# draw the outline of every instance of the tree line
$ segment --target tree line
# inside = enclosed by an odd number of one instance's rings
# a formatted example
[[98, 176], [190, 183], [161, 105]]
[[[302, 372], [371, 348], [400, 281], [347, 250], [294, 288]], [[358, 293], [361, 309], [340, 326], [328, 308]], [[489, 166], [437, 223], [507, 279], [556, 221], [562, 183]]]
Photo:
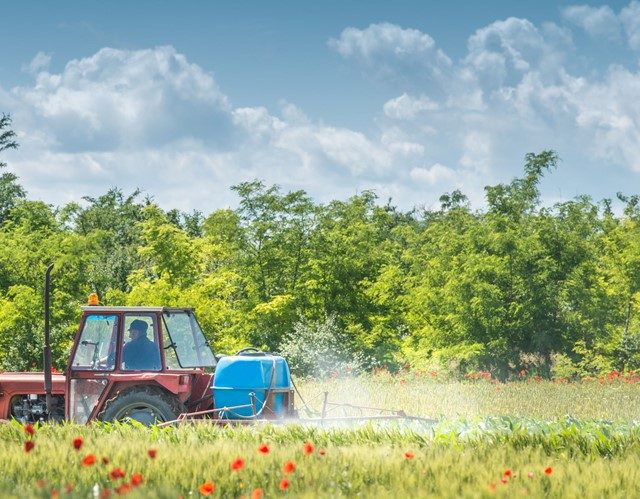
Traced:
[[[237, 209], [218, 209], [209, 214], [161, 209], [151, 198], [113, 188], [102, 195], [56, 207], [29, 198], [14, 173], [0, 174], [0, 370], [42, 369], [42, 297], [44, 268], [54, 262], [53, 324], [54, 364], [63, 369], [83, 305], [89, 292], [97, 292], [103, 304], [193, 306], [215, 352], [228, 353], [249, 345], [290, 355], [298, 373], [317, 374], [322, 359], [333, 359], [320, 374], [339, 367], [364, 371], [376, 367], [442, 370], [452, 373], [487, 370], [502, 378], [523, 369], [543, 375], [582, 376], [613, 370], [632, 370], [640, 367], [640, 322], [637, 313], [640, 295], [640, 197], [616, 195], [625, 208], [616, 214], [609, 199], [595, 202], [585, 195], [547, 207], [540, 202], [539, 182], [558, 162], [555, 151], [526, 154], [522, 175], [508, 183], [485, 187], [486, 208], [473, 210], [464, 194], [458, 190], [441, 195], [438, 208], [402, 211], [391, 203], [380, 203], [374, 192], [365, 191], [346, 200], [317, 203], [304, 190], [286, 192], [257, 180], [236, 185]], [[17, 147], [9, 115], [0, 120], [0, 151]]]

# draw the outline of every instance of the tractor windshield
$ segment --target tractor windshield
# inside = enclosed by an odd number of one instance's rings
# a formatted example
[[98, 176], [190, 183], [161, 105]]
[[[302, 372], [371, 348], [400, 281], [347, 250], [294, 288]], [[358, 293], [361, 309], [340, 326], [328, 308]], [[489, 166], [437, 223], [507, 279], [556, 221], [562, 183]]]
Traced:
[[84, 325], [72, 364], [73, 370], [113, 370], [115, 366], [115, 351], [117, 327], [117, 315], [87, 315]]
[[191, 311], [168, 311], [163, 313], [163, 319], [165, 328], [172, 343], [165, 345], [165, 349], [174, 349], [180, 367], [185, 368], [208, 367], [215, 367], [216, 361], [209, 345], [194, 315]]

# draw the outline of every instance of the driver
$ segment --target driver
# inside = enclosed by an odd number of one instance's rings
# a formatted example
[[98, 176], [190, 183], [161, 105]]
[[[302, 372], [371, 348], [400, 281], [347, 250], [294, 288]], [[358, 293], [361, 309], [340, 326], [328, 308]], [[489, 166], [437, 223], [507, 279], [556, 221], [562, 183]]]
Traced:
[[131, 322], [129, 329], [129, 333], [130, 341], [125, 344], [123, 348], [123, 361], [125, 369], [138, 370], [156, 370], [160, 369], [160, 358], [159, 351], [155, 343], [149, 340], [147, 336], [148, 324], [144, 320], [136, 319]]

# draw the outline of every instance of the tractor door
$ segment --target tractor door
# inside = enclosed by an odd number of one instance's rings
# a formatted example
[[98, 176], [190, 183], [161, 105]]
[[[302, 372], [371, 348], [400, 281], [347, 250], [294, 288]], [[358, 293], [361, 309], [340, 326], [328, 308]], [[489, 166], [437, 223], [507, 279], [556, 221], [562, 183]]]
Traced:
[[83, 424], [88, 421], [108, 383], [109, 374], [116, 368], [117, 355], [119, 316], [115, 314], [88, 314], [84, 318], [78, 340], [71, 353], [71, 360], [68, 367], [67, 386], [67, 405], [66, 410], [68, 419]]

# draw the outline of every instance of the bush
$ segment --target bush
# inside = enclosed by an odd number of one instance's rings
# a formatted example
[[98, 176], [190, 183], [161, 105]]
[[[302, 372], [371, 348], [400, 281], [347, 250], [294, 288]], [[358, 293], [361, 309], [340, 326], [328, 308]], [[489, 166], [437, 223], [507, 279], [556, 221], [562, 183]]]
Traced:
[[304, 377], [327, 377], [331, 375], [336, 375], [356, 373], [362, 370], [366, 360], [363, 354], [357, 351], [347, 335], [338, 325], [336, 315], [326, 315], [323, 321], [310, 322], [303, 319], [296, 323], [292, 332], [285, 336], [279, 348], [280, 352], [287, 361], [292, 372], [296, 375]]

